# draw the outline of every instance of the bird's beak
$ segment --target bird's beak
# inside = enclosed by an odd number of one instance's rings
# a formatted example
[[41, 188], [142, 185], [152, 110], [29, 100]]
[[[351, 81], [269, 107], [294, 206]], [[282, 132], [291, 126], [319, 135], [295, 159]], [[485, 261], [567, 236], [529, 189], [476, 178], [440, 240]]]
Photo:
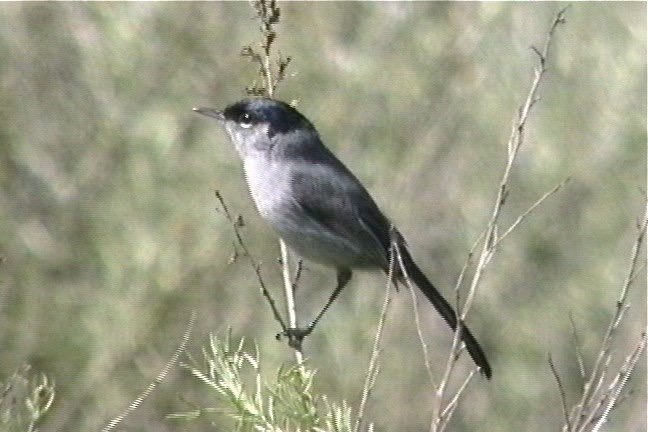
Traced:
[[215, 109], [202, 107], [198, 107], [200, 108], [193, 108], [193, 111], [209, 117], [215, 118], [218, 120], [222, 121], [224, 120], [224, 116], [222, 111], [219, 111]]

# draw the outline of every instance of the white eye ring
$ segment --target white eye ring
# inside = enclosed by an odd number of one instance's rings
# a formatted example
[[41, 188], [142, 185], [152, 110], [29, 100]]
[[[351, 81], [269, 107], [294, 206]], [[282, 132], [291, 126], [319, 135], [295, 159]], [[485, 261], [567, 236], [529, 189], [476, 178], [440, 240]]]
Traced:
[[241, 119], [239, 119], [239, 125], [243, 128], [250, 128], [252, 125], [252, 120], [250, 114], [246, 113], [241, 116]]

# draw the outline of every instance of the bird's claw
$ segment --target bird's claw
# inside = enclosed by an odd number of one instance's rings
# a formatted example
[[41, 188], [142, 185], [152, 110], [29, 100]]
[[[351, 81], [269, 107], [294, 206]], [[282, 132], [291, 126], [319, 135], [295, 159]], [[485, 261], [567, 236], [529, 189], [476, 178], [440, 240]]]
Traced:
[[297, 350], [301, 350], [303, 340], [307, 336], [313, 331], [311, 326], [303, 328], [286, 328], [283, 332], [276, 334], [276, 339], [280, 340], [284, 337], [288, 337], [288, 345], [293, 348]]

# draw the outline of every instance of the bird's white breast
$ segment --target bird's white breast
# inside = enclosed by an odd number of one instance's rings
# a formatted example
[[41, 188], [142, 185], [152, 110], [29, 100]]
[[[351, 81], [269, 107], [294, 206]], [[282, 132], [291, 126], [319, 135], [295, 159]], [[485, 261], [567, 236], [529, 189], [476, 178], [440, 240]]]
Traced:
[[260, 214], [266, 221], [276, 229], [278, 229], [277, 222], [277, 218], [285, 206], [290, 203], [290, 195], [291, 187], [289, 173], [282, 164], [278, 164], [271, 160], [261, 157], [246, 157], [243, 164], [246, 179], [251, 195]]

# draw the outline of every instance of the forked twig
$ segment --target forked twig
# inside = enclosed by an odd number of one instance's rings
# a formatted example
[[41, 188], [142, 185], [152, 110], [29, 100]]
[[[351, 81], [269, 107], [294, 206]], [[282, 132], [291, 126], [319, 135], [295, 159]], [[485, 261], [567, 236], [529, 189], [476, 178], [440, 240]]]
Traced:
[[[628, 307], [626, 303], [629, 290], [639, 270], [638, 261], [640, 252], [645, 238], [648, 221], [648, 206], [641, 222], [638, 226], [638, 233], [632, 249], [629, 268], [617, 300], [614, 314], [603, 338], [597, 358], [589, 379], [584, 386], [580, 401], [573, 412], [571, 420], [576, 430], [582, 431], [590, 424], [607, 396], [599, 394], [607, 373], [609, 363], [611, 358], [609, 354], [610, 346], [614, 335]], [[597, 406], [593, 408], [592, 404], [596, 396], [600, 396]]]
[[496, 247], [525, 219], [539, 206], [547, 199], [554, 194], [571, 179], [568, 177], [552, 189], [546, 193], [542, 196], [526, 210], [518, 216], [518, 217], [509, 227], [504, 233], [498, 236], [496, 241], [493, 246]]
[[[524, 104], [519, 110], [517, 119], [514, 123], [507, 145], [508, 151], [507, 163], [501, 180], [491, 217], [486, 231], [486, 235], [481, 254], [476, 267], [466, 301], [461, 312], [461, 318], [464, 319], [472, 304], [485, 267], [492, 257], [497, 243], [497, 232], [499, 217], [508, 194], [507, 186], [513, 165], [519, 151], [524, 141], [524, 133], [527, 121], [532, 108], [538, 100], [537, 94], [539, 86], [547, 70], [546, 64], [549, 53], [550, 44], [557, 26], [565, 22], [564, 15], [569, 6], [559, 11], [553, 21], [546, 37], [542, 51], [532, 46], [533, 51], [538, 55], [538, 65], [534, 71], [534, 78]], [[532, 206], [531, 210], [536, 207]]]
[[[443, 402], [449, 381], [462, 347], [460, 338], [461, 328], [471, 307], [484, 272], [501, 241], [517, 228], [524, 219], [548, 198], [560, 189], [567, 180], [562, 182], [550, 191], [546, 193], [535, 202], [512, 223], [502, 235], [498, 237], [498, 224], [501, 212], [508, 196], [508, 184], [514, 163], [524, 140], [524, 133], [528, 119], [532, 109], [539, 99], [537, 95], [539, 87], [547, 69], [546, 65], [553, 36], [558, 25], [565, 22], [564, 15], [567, 7], [560, 10], [555, 17], [546, 36], [542, 50], [531, 47], [538, 57], [538, 63], [534, 71], [534, 77], [524, 103], [519, 109], [507, 143], [507, 156], [505, 168], [500, 182], [490, 219], [484, 232], [473, 246], [473, 250], [481, 241], [482, 247], [472, 277], [464, 305], [460, 307], [459, 289], [462, 284], [465, 273], [473, 256], [472, 249], [456, 284], [457, 308], [459, 318], [452, 345], [450, 354], [443, 377], [436, 390], [435, 398], [430, 430], [436, 432], [443, 431], [447, 424], [448, 415], [452, 413], [453, 408], [449, 405], [443, 409]], [[457, 400], [463, 390], [458, 393], [449, 403]]]
[[631, 354], [626, 359], [624, 364], [611, 384], [608, 389], [610, 395], [607, 399], [602, 415], [599, 418], [592, 430], [592, 432], [598, 432], [602, 425], [606, 422], [610, 412], [616, 404], [621, 392], [625, 386], [631, 374], [634, 369], [639, 358], [643, 352], [646, 346], [646, 333], [643, 333], [639, 342]]
[[440, 429], [444, 429], [448, 420], [450, 419], [455, 410], [458, 405], [459, 400], [465, 391], [469, 383], [476, 373], [477, 369], [473, 369], [466, 377], [461, 385], [454, 395], [450, 400], [442, 412], [440, 416], [441, 420]]
[[[461, 348], [459, 335], [462, 324], [461, 319], [457, 324], [457, 328], [454, 333], [451, 347], [445, 369], [440, 384], [435, 387], [435, 395], [433, 408], [433, 412], [430, 429], [432, 431], [443, 430], [445, 424], [454, 410], [450, 411], [446, 408], [443, 408], [443, 403], [444, 395], [452, 373], [458, 360]], [[459, 310], [460, 300], [460, 288], [463, 283], [464, 278], [472, 261], [473, 255], [480, 242], [484, 239], [485, 231], [483, 231], [478, 237], [472, 246], [455, 284], [456, 304], [457, 311]], [[457, 399], [467, 386], [469, 380], [467, 380], [464, 387], [462, 386], [453, 399]], [[471, 378], [476, 369], [469, 374]]]
[[266, 298], [272, 310], [275, 319], [280, 325], [283, 332], [287, 328], [285, 323], [278, 310], [274, 299], [267, 288], [261, 274], [261, 266], [254, 258], [249, 251], [243, 239], [239, 229], [241, 226], [240, 218], [234, 218], [231, 214], [220, 192], [216, 189], [215, 195], [224, 213], [232, 228], [238, 244], [243, 251], [255, 273], [263, 296]]

